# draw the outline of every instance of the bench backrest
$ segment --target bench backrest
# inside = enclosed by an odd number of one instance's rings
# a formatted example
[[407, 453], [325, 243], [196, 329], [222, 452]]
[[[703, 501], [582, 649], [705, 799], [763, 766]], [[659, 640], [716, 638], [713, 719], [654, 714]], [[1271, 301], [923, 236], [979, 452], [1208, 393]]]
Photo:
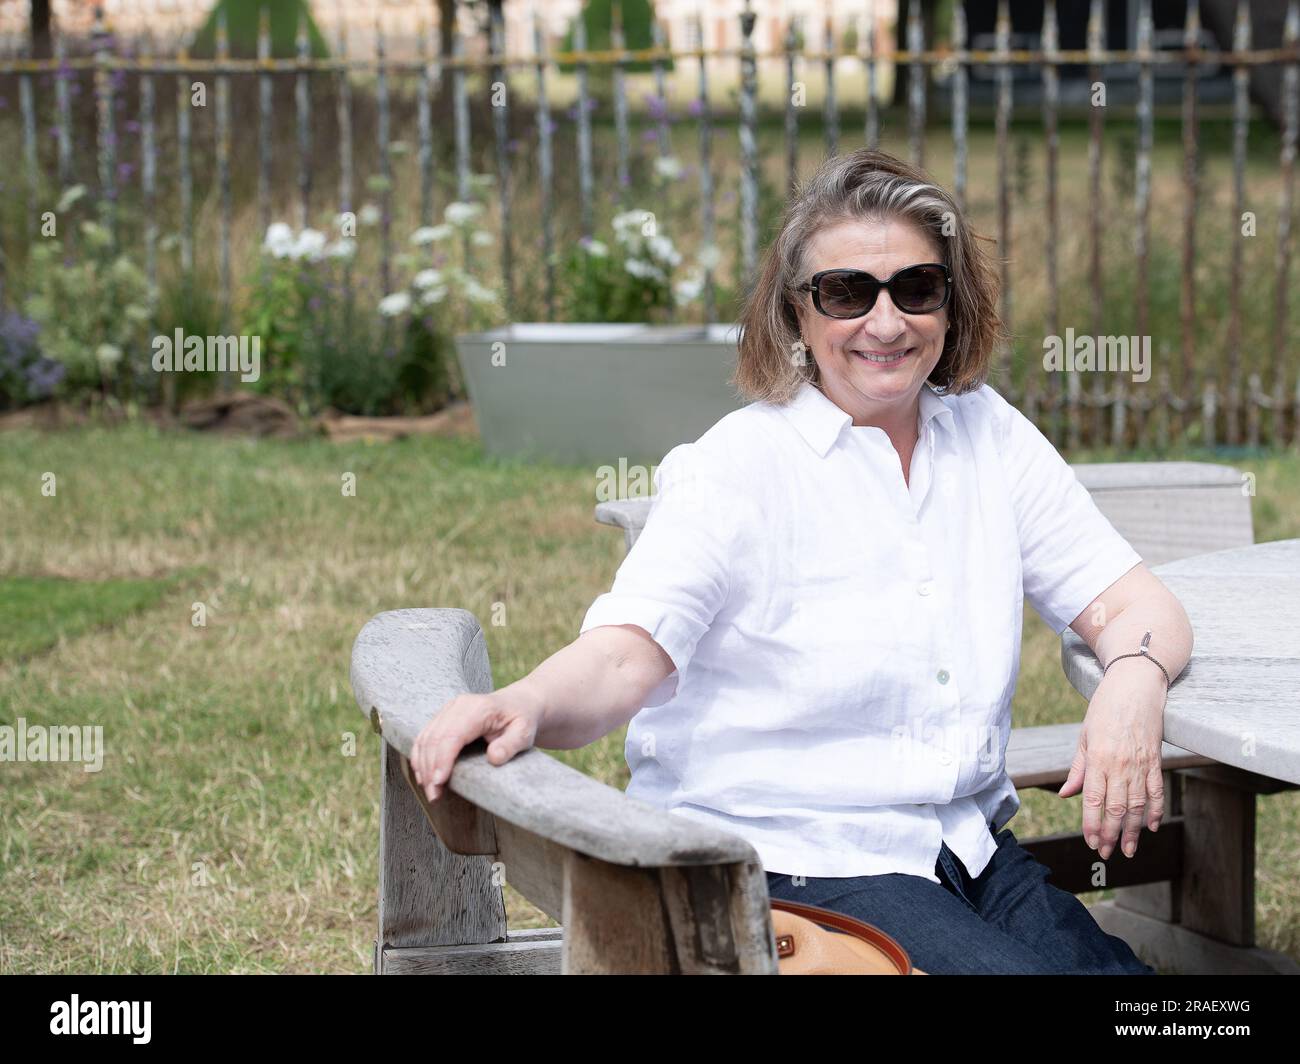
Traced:
[[[1254, 542], [1250, 499], [1244, 475], [1231, 467], [1208, 463], [1184, 462], [1077, 463], [1071, 467], [1103, 513], [1150, 566], [1202, 553], [1248, 545]], [[653, 499], [637, 498], [600, 503], [595, 507], [596, 521], [624, 529], [626, 547], [630, 549], [644, 526]]]

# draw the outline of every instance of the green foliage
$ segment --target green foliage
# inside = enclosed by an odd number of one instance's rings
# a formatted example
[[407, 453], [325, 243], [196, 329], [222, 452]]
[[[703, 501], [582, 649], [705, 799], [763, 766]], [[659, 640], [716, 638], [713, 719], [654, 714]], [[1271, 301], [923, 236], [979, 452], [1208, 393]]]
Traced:
[[[256, 389], [282, 397], [307, 412], [328, 408], [359, 415], [418, 414], [439, 409], [447, 403], [451, 390], [449, 367], [451, 341], [433, 317], [432, 299], [415, 300], [405, 291], [380, 302], [377, 313], [369, 307], [374, 293], [364, 278], [355, 276], [351, 264], [356, 242], [349, 237], [330, 243], [321, 232], [307, 228], [296, 234], [281, 222], [269, 228], [258, 268], [258, 281], [248, 301], [244, 332], [260, 338], [263, 368]], [[416, 276], [423, 281], [434, 273], [445, 296], [446, 278], [430, 269]], [[398, 268], [414, 263], [416, 256], [406, 253], [397, 257]], [[413, 308], [403, 322], [393, 321]]]
[[305, 19], [310, 51], [312, 58], [326, 58], [330, 52], [310, 12], [310, 5], [302, 0], [218, 0], [189, 48], [193, 57], [212, 58], [215, 54], [216, 28], [219, 13], [225, 10], [230, 56], [238, 58], [256, 58], [261, 8], [269, 8], [272, 57], [289, 58], [296, 56], [296, 37], [299, 14]]
[[324, 286], [318, 271], [309, 265], [264, 255], [258, 267], [258, 281], [252, 290], [245, 315], [243, 333], [260, 338], [261, 374], [254, 387], [264, 393], [280, 395], [292, 401], [304, 399], [303, 367], [316, 337], [316, 329], [309, 309], [313, 299], [320, 299]]
[[[178, 327], [185, 336], [202, 336], [219, 335], [226, 331], [215, 280], [186, 276], [179, 271], [161, 282], [156, 311], [156, 320], [162, 334], [171, 336]], [[217, 374], [206, 370], [193, 370], [173, 374], [176, 397], [178, 401], [209, 392], [215, 387]]]
[[77, 231], [79, 238], [76, 256], [59, 238], [49, 237], [32, 246], [27, 272], [27, 295], [23, 309], [40, 327], [42, 352], [66, 369], [57, 393], [66, 397], [96, 391], [122, 399], [139, 397], [150, 372], [149, 353], [150, 291], [144, 274], [130, 259], [115, 248], [109, 231], [97, 222], [83, 220]]
[[[621, 12], [624, 46], [628, 50], [642, 50], [654, 47], [651, 25], [654, 17], [652, 5], [646, 0], [591, 0], [583, 6], [581, 17], [585, 26], [587, 50], [592, 51], [612, 49], [613, 6], [617, 3]], [[652, 62], [644, 61], [626, 64], [623, 69], [629, 73], [644, 73], [654, 70]], [[572, 26], [565, 35], [562, 48], [565, 52], [574, 50], [574, 31]], [[560, 64], [560, 70], [567, 74], [574, 72], [575, 64]], [[594, 81], [599, 73], [613, 68], [597, 68], [589, 68]], [[674, 67], [671, 58], [663, 62], [664, 71], [672, 71]]]
[[399, 327], [368, 312], [348, 308], [341, 300], [323, 315], [323, 326], [315, 333], [307, 366], [309, 402], [315, 408], [331, 408], [358, 415], [418, 414], [437, 410], [446, 405], [450, 397], [449, 359], [454, 357], [451, 342], [430, 317], [412, 316]]
[[679, 304], [697, 298], [702, 281], [702, 270], [696, 265], [689, 276], [674, 286], [673, 275], [683, 258], [670, 239], [661, 230], [654, 213], [635, 208], [615, 216], [612, 221], [614, 242], [584, 239], [575, 244], [561, 261], [560, 287], [565, 301], [563, 317], [566, 321], [630, 323], [654, 321], [668, 317]]

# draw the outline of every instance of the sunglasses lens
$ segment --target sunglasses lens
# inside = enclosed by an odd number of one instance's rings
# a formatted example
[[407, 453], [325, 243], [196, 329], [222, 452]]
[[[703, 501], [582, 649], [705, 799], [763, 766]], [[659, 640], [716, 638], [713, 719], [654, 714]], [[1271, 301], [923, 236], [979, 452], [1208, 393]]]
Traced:
[[939, 267], [926, 265], [903, 271], [892, 280], [891, 289], [898, 306], [907, 313], [923, 313], [936, 310], [943, 304], [947, 293], [947, 280], [944, 271]]
[[825, 314], [835, 317], [852, 317], [861, 316], [875, 303], [879, 290], [879, 283], [867, 274], [856, 271], [843, 271], [825, 274], [820, 280], [819, 292], [822, 309]]

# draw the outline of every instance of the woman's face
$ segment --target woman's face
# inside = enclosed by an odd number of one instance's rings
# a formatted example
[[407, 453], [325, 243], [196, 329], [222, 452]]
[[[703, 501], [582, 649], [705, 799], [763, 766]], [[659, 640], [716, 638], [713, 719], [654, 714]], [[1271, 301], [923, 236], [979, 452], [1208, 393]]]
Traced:
[[[948, 306], [932, 313], [912, 314], [901, 312], [883, 287], [868, 314], [854, 319], [835, 319], [821, 315], [813, 306], [811, 293], [805, 293], [797, 309], [803, 338], [819, 368], [822, 389], [831, 400], [853, 416], [855, 425], [894, 422], [901, 428], [914, 415], [920, 390], [940, 359], [948, 323]], [[803, 284], [820, 270], [843, 268], [862, 269], [882, 281], [906, 266], [944, 261], [944, 255], [926, 233], [908, 222], [848, 220], [820, 230], [809, 245], [807, 275], [797, 280]]]

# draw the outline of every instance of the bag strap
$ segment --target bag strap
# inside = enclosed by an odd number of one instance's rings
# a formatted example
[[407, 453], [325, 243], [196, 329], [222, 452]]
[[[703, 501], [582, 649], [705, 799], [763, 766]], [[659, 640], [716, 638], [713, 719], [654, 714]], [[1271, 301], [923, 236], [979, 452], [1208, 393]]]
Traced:
[[913, 970], [909, 955], [897, 941], [879, 928], [841, 913], [815, 906], [769, 898], [771, 908], [807, 919], [817, 924], [832, 928], [866, 942], [882, 950], [899, 968], [902, 974], [911, 975]]

